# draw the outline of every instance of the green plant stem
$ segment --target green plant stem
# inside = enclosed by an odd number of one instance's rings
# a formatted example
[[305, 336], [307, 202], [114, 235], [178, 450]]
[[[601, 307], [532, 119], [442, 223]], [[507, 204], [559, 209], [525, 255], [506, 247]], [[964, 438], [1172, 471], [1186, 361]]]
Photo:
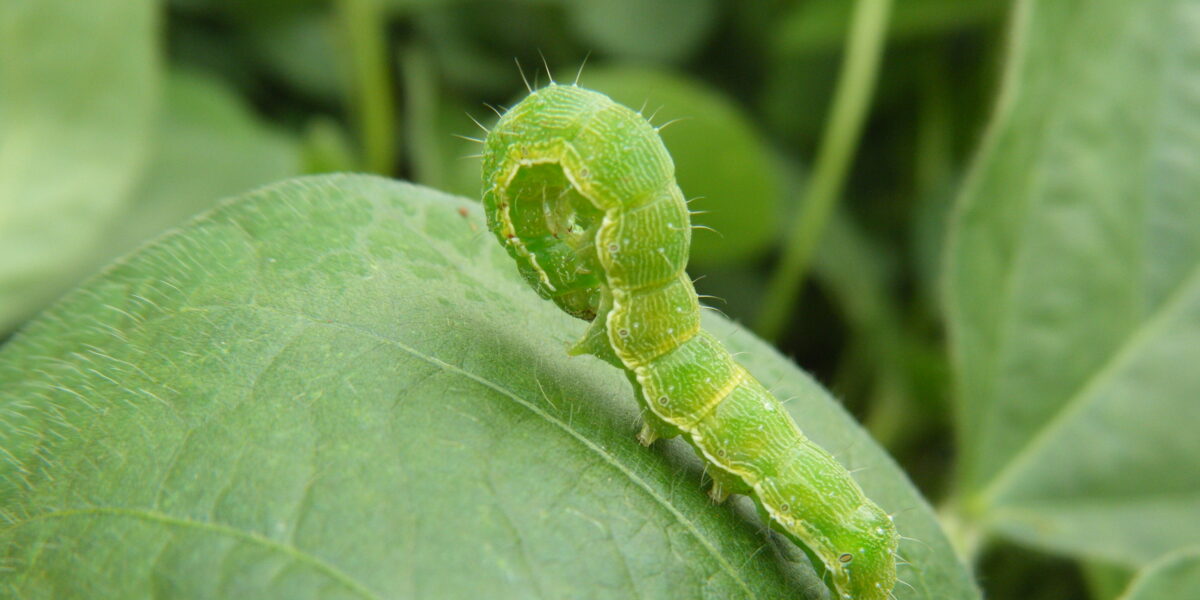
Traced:
[[434, 68], [426, 50], [422, 46], [414, 45], [402, 51], [400, 58], [405, 108], [405, 128], [408, 138], [406, 148], [412, 168], [413, 178], [417, 183], [444, 190], [446, 183], [437, 128], [438, 93]]
[[840, 77], [833, 101], [832, 112], [821, 143], [812, 178], [805, 192], [803, 203], [785, 241], [784, 253], [770, 281], [756, 330], [765, 340], [777, 340], [793, 311], [800, 287], [808, 269], [819, 238], [841, 193], [852, 155], [857, 145], [874, 87], [886, 35], [886, 28], [892, 4], [891, 0], [858, 0], [855, 6]]
[[953, 171], [953, 127], [950, 103], [950, 77], [947, 64], [943, 57], [947, 55], [945, 45], [939, 45], [925, 51], [919, 75], [919, 98], [921, 106], [918, 115], [916, 142], [916, 163], [914, 173], [914, 185], [918, 198], [927, 199], [937, 195], [938, 191], [951, 176]]
[[347, 83], [348, 91], [362, 149], [363, 164], [368, 171], [386, 175], [391, 174], [396, 160], [395, 140], [397, 136], [395, 106], [386, 49], [384, 13], [376, 0], [337, 0], [336, 8], [347, 54], [348, 72]]

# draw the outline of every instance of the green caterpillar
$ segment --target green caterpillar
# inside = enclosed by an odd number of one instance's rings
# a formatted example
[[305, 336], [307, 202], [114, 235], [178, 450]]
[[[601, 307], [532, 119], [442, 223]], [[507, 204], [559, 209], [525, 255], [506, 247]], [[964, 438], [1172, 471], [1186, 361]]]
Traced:
[[751, 494], [763, 515], [807, 551], [838, 597], [849, 600], [887, 599], [896, 581], [897, 532], [890, 516], [869, 500], [845, 468], [802, 434], [779, 401], [743, 368], [713, 336], [701, 329], [698, 299], [686, 270], [691, 231], [689, 211], [674, 177], [674, 165], [655, 128], [639, 114], [598, 93], [575, 86], [552, 84], [535, 91], [504, 114], [483, 143], [484, 204], [489, 226], [537, 292], [571, 314], [592, 323], [571, 354], [592, 354], [626, 371], [643, 406], [644, 425], [637, 439], [646, 446], [659, 438], [683, 435], [705, 462], [714, 481], [709, 495], [721, 503], [732, 493]]

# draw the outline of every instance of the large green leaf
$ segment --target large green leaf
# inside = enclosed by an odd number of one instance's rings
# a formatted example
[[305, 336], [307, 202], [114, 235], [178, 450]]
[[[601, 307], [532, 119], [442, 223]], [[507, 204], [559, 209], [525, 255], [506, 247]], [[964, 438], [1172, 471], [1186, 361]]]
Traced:
[[83, 2], [55, 0], [6, 0], [0, 3], [0, 332], [58, 294], [91, 258], [92, 246], [121, 207], [147, 155], [157, 87], [156, 3], [152, 0], [90, 0]]
[[1168, 555], [1152, 563], [1140, 573], [1120, 600], [1175, 600], [1200, 597], [1200, 547]]
[[[622, 373], [592, 358], [567, 358], [565, 348], [585, 327], [529, 291], [483, 224], [475, 203], [405, 184], [363, 176], [327, 176], [286, 182], [242, 197], [113, 266], [37, 319], [0, 352], [0, 589], [15, 597], [443, 598], [824, 597], [801, 552], [763, 531], [743, 497], [733, 508], [712, 506], [701, 491], [700, 464], [678, 439], [645, 450], [633, 440], [639, 414]], [[814, 438], [836, 452], [909, 537], [898, 598], [977, 598], [923, 500], [893, 464], [818, 385], [760, 341], [714, 315], [705, 321], [782, 397]]]
[[693, 220], [716, 231], [699, 231], [693, 236], [692, 259], [702, 265], [725, 265], [744, 261], [765, 250], [774, 242], [780, 221], [781, 186], [769, 147], [747, 116], [733, 103], [717, 91], [697, 81], [661, 70], [632, 67], [610, 67], [583, 70], [579, 84], [605, 93], [621, 104], [640, 108], [657, 126], [679, 119], [661, 131], [661, 135], [675, 162], [677, 179], [684, 193], [697, 198], [690, 208], [704, 212]]
[[995, 119], [961, 200], [948, 262], [948, 310], [961, 384], [962, 501], [969, 518], [994, 531], [1047, 548], [1126, 565], [1141, 564], [1169, 550], [1200, 541], [1200, 401], [1200, 168], [1200, 1], [1162, 0], [1144, 2], [1035, 0], [1018, 4], [1009, 69]]

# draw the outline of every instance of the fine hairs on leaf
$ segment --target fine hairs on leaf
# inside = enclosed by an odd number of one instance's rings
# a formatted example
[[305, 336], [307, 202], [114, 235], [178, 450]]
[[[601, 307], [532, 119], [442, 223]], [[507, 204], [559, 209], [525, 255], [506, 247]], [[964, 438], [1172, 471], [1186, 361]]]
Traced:
[[637, 439], [644, 445], [680, 434], [695, 449], [712, 481], [710, 497], [720, 503], [733, 493], [750, 495], [764, 519], [805, 549], [837, 598], [848, 600], [885, 600], [896, 585], [896, 551], [900, 540], [892, 518], [867, 497], [852, 476], [831, 454], [804, 436], [777, 398], [736, 362], [718, 339], [700, 327], [700, 301], [685, 270], [691, 237], [688, 208], [674, 177], [674, 165], [655, 128], [646, 118], [595, 91], [553, 83], [538, 89], [507, 111], [487, 134], [484, 151], [484, 205], [489, 226], [533, 289], [563, 310], [592, 324], [570, 353], [591, 354], [623, 370], [633, 386], [645, 420]]

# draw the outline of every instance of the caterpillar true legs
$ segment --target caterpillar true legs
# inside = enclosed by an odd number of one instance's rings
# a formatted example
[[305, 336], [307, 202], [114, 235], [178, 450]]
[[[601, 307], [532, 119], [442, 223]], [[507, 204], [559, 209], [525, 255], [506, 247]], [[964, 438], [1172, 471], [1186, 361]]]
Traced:
[[647, 417], [637, 439], [648, 445], [658, 438], [682, 435], [705, 461], [714, 480], [710, 495], [721, 502], [731, 493], [749, 494], [776, 527], [808, 550], [837, 594], [844, 599], [887, 599], [896, 581], [895, 553], [899, 539], [891, 517], [868, 499], [843, 465], [805, 437], [777, 399], [732, 358], [715, 338], [701, 329], [698, 298], [685, 271], [691, 230], [686, 204], [674, 177], [674, 166], [656, 131], [642, 116], [594, 91], [553, 84], [535, 91], [504, 114], [486, 138], [484, 152], [484, 203], [489, 225], [533, 288], [567, 312], [592, 323], [572, 352], [593, 354], [627, 372]]

